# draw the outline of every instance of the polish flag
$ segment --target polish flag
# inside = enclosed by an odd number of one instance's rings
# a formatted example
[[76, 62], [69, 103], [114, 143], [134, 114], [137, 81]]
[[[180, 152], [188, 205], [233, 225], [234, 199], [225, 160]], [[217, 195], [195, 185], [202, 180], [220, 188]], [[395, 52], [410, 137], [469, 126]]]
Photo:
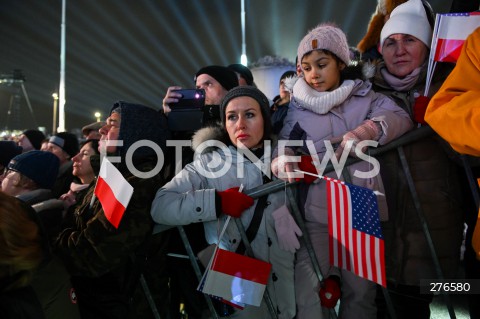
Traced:
[[268, 280], [271, 269], [271, 264], [263, 261], [218, 248], [217, 248], [209, 266], [206, 271], [199, 286], [198, 290], [204, 293], [220, 297], [231, 304], [237, 305], [246, 304], [260, 306]]
[[425, 90], [423, 95], [428, 96], [431, 83], [436, 65], [437, 62], [451, 62], [456, 63], [461, 52], [461, 50], [466, 39], [476, 28], [480, 26], [480, 12], [476, 11], [475, 12], [465, 13], [436, 14], [435, 24], [433, 32], [431, 47], [428, 63]]
[[478, 27], [480, 26], [480, 12], [473, 12], [469, 13], [463, 13], [441, 14], [437, 14], [437, 22], [438, 26], [433, 38], [432, 49], [434, 49], [434, 61], [443, 62], [451, 62], [455, 63], [458, 60], [463, 44], [468, 36], [470, 34]]
[[133, 188], [114, 165], [105, 157], [102, 162], [94, 193], [101, 203], [104, 213], [108, 221], [117, 229], [133, 193]]

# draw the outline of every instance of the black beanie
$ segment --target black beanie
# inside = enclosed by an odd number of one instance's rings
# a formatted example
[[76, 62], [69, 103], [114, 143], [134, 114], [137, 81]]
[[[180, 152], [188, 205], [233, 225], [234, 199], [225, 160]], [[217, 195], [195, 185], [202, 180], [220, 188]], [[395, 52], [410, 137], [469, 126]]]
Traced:
[[245, 79], [247, 85], [254, 85], [254, 79], [252, 73], [249, 68], [245, 66], [242, 64], [232, 64], [228, 66], [228, 67]]
[[6, 167], [12, 158], [18, 155], [22, 152], [22, 147], [18, 146], [14, 141], [0, 141], [0, 164], [4, 167]]
[[41, 144], [44, 139], [46, 138], [45, 136], [41, 131], [33, 129], [30, 129], [25, 131], [21, 134], [24, 134], [28, 139], [32, 145], [36, 150], [39, 150], [41, 148]]
[[74, 134], [67, 132], [60, 132], [50, 137], [49, 142], [54, 144], [58, 146], [64, 150], [70, 157], [71, 158], [78, 154], [79, 150], [79, 144], [78, 139]]
[[198, 71], [195, 76], [194, 81], [196, 81], [197, 77], [202, 74], [206, 74], [209, 75], [219, 82], [227, 91], [239, 85], [238, 78], [235, 72], [229, 68], [222, 66], [213, 65], [202, 68]]
[[59, 159], [52, 153], [44, 151], [33, 150], [16, 156], [12, 159], [8, 165], [8, 169], [18, 172], [34, 181], [40, 188], [52, 189], [58, 174], [59, 166]]
[[237, 86], [228, 92], [222, 101], [220, 108], [220, 114], [223, 126], [225, 126], [226, 119], [226, 115], [225, 110], [228, 103], [233, 99], [239, 97], [246, 96], [250, 97], [254, 99], [259, 103], [263, 118], [264, 122], [264, 139], [269, 139], [272, 131], [270, 115], [270, 103], [267, 97], [257, 88], [253, 86]]

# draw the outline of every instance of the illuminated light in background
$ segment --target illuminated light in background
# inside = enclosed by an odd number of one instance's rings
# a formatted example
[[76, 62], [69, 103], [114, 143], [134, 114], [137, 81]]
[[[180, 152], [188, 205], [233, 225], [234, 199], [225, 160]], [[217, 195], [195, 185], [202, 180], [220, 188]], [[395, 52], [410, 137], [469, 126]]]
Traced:
[[[66, 32], [66, 129], [80, 128], [90, 121], [93, 113], [97, 110], [105, 114], [117, 100], [121, 100], [161, 108], [162, 100], [169, 86], [178, 85], [184, 88], [193, 88], [193, 74], [203, 66], [214, 64], [221, 65], [243, 62], [238, 61], [242, 52], [241, 41], [241, 5], [238, 0], [232, 1], [219, 0], [205, 1], [170, 0], [155, 1], [147, 0], [127, 1], [105, 0], [68, 1], [66, 16], [67, 23]], [[1, 4], [0, 19], [2, 23], [0, 59], [0, 73], [9, 73], [15, 69], [22, 69], [26, 78], [25, 86], [40, 126], [52, 127], [52, 92], [59, 92], [59, 59], [60, 45], [61, 1], [3, 0]], [[323, 21], [332, 21], [344, 29], [351, 45], [355, 45], [366, 31], [369, 20], [376, 7], [376, 1], [344, 0], [306, 1], [298, 2], [280, 1], [245, 1], [246, 23], [245, 29], [248, 64], [268, 55], [285, 57], [294, 62], [298, 43], [307, 31]], [[10, 95], [5, 87], [0, 93], [0, 122], [5, 116]], [[451, 4], [446, 1], [430, 0], [435, 12], [446, 12]], [[34, 125], [25, 111], [22, 118], [26, 126]], [[22, 100], [22, 109], [27, 108]]]
[[243, 66], [248, 66], [248, 62], [246, 54], [242, 54], [241, 57], [241, 64], [245, 65]]

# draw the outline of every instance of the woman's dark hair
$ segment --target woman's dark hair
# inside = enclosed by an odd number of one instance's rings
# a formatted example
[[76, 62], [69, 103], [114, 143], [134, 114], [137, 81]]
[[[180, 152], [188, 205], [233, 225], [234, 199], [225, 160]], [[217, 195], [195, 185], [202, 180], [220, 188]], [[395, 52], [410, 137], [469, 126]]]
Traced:
[[81, 147], [82, 147], [87, 144], [91, 143], [91, 147], [94, 149], [95, 153], [95, 154], [99, 155], [100, 153], [98, 149], [99, 145], [99, 140], [97, 139], [87, 139], [87, 140], [82, 143], [81, 142]]

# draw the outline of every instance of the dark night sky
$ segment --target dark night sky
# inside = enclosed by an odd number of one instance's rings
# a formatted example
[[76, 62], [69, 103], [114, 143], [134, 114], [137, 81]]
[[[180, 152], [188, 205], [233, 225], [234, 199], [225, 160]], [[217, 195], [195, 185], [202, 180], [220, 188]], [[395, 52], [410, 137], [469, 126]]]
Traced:
[[[242, 47], [239, 0], [67, 0], [66, 13], [66, 129], [72, 130], [94, 121], [94, 112], [99, 111], [104, 115], [115, 101], [122, 100], [158, 107], [168, 86], [176, 84], [186, 87], [194, 87], [193, 75], [201, 67], [212, 64], [226, 65], [239, 62]], [[53, 101], [52, 94], [58, 90], [60, 75], [60, 52], [61, 0], [0, 0], [0, 74], [12, 74], [14, 69], [21, 69], [26, 79], [24, 86], [32, 106], [36, 122], [50, 131], [52, 126]], [[345, 31], [351, 45], [356, 45], [366, 31], [368, 22], [376, 6], [377, 0], [245, 0], [246, 10], [246, 46], [249, 62], [254, 62], [265, 56], [279, 56], [294, 61], [298, 43], [307, 31], [321, 22], [334, 22]], [[0, 86], [0, 129], [9, 128], [25, 129], [34, 126], [34, 121], [19, 85], [4, 85]], [[20, 89], [20, 111], [7, 116], [14, 91]], [[451, 1], [431, 0], [432, 7], [438, 12], [447, 12]]]

